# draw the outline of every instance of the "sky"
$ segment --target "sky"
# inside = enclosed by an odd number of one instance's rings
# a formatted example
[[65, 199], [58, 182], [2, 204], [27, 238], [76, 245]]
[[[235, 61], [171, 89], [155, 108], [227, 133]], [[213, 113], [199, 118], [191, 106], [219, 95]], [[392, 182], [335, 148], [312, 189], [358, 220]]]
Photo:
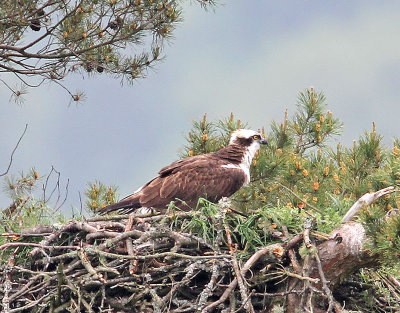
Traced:
[[[349, 145], [375, 122], [379, 133], [385, 135], [385, 143], [390, 145], [392, 138], [400, 135], [400, 18], [400, 1], [263, 1], [223, 1], [213, 10], [206, 11], [194, 2], [184, 1], [183, 20], [174, 33], [174, 39], [164, 47], [166, 59], [144, 78], [130, 87], [104, 75], [92, 78], [72, 77], [65, 84], [72, 90], [83, 90], [87, 99], [82, 103], [69, 105], [68, 94], [56, 85], [46, 85], [30, 91], [21, 106], [9, 101], [10, 93], [5, 86], [0, 85], [0, 173], [7, 168], [11, 152], [27, 123], [28, 130], [15, 154], [10, 174], [15, 176], [34, 167], [43, 178], [53, 167], [61, 173], [61, 186], [65, 186], [69, 179], [68, 199], [62, 210], [67, 215], [80, 206], [79, 193], [83, 196], [88, 182], [99, 180], [108, 185], [117, 185], [120, 197], [131, 193], [156, 175], [159, 169], [177, 159], [194, 119], [200, 119], [205, 112], [212, 121], [227, 117], [232, 112], [255, 129], [265, 126], [268, 130], [272, 120], [282, 121], [285, 109], [292, 115], [296, 109], [296, 98], [299, 92], [311, 86], [325, 93], [329, 109], [344, 123], [343, 135], [336, 140]], [[0, 208], [6, 207], [10, 201], [3, 191], [0, 195]], [[1, 76], [9, 82], [9, 76]]]

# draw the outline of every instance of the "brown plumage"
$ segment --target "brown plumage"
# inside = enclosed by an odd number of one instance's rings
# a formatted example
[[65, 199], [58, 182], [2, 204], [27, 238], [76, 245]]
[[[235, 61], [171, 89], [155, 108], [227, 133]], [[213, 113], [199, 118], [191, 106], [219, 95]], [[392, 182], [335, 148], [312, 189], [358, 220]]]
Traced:
[[189, 210], [197, 205], [199, 198], [204, 198], [212, 202], [217, 202], [223, 197], [229, 197], [250, 180], [249, 173], [249, 168], [253, 157], [260, 145], [267, 143], [260, 134], [251, 130], [242, 129], [234, 132], [228, 146], [213, 153], [195, 156], [176, 161], [160, 170], [157, 177], [150, 181], [135, 193], [114, 204], [105, 207], [100, 210], [100, 214], [118, 210], [122, 213], [130, 213], [141, 207], [152, 208], [157, 210], [164, 211], [173, 200], [178, 207], [184, 210]]

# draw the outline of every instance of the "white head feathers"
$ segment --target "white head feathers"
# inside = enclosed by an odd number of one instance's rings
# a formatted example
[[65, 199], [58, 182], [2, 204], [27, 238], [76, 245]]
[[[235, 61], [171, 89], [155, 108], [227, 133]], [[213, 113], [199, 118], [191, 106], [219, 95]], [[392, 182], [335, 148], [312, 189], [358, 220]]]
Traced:
[[258, 135], [261, 139], [261, 134], [253, 130], [249, 129], [237, 129], [232, 133], [229, 144], [233, 144], [235, 140], [239, 138], [243, 138], [245, 139]]

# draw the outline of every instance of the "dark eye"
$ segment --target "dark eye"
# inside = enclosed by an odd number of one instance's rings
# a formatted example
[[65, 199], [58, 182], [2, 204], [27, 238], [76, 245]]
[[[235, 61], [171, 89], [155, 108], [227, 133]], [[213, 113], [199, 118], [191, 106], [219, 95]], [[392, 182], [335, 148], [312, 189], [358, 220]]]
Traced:
[[254, 140], [258, 140], [262, 138], [258, 135], [255, 135], [252, 137]]

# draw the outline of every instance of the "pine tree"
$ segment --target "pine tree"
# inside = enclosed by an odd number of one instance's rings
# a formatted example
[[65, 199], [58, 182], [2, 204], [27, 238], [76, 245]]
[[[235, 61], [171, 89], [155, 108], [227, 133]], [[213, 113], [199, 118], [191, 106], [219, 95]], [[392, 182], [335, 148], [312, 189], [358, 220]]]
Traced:
[[[303, 231], [305, 223], [312, 219], [315, 238], [326, 238], [335, 227], [339, 227], [343, 216], [351, 205], [363, 194], [391, 186], [399, 187], [399, 175], [400, 141], [396, 137], [393, 142], [393, 148], [389, 149], [382, 144], [383, 136], [378, 134], [375, 125], [350, 147], [344, 147], [339, 143], [335, 149], [330, 146], [332, 137], [340, 134], [342, 124], [326, 107], [324, 95], [311, 88], [299, 93], [298, 102], [298, 111], [291, 118], [286, 110], [282, 123], [272, 122], [271, 130], [266, 136], [270, 144], [266, 149], [260, 151], [253, 161], [252, 178], [250, 185], [240, 190], [232, 197], [233, 206], [248, 214], [248, 218], [237, 217], [232, 223], [237, 235], [242, 244], [243, 252], [251, 254], [261, 245], [273, 242], [287, 231], [293, 236]], [[365, 228], [368, 236], [368, 248], [376, 263], [382, 264], [379, 273], [399, 273], [400, 218], [397, 212], [399, 197], [396, 193], [384, 197], [361, 212], [359, 220]], [[213, 123], [206, 121], [206, 114], [201, 122], [194, 122], [194, 126], [190, 133], [186, 153], [190, 155], [218, 150], [222, 144], [226, 144], [231, 132], [237, 128], [243, 127], [242, 122], [231, 114], [229, 119]], [[380, 279], [386, 280], [386, 285], [368, 291], [374, 293], [385, 294], [391, 284], [384, 274], [380, 274]], [[375, 287], [377, 279], [374, 272], [366, 270], [362, 276], [369, 284], [373, 280]], [[385, 310], [378, 305], [370, 303], [370, 308], [357, 300], [353, 308], [360, 306], [367, 310]], [[310, 252], [303, 249], [303, 259]], [[203, 149], [205, 139], [207, 139], [207, 149]], [[205, 134], [213, 134], [210, 140]]]
[[[146, 75], [146, 71], [162, 59], [162, 50], [165, 39], [169, 38], [177, 24], [181, 19], [181, 6], [177, 1], [151, 0], [74, 0], [70, 1], [56, 0], [35, 1], [27, 0], [8, 0], [0, 2], [0, 73], [13, 73], [21, 82], [21, 87], [13, 87], [4, 79], [0, 80], [11, 90], [14, 100], [23, 101], [23, 95], [29, 87], [37, 87], [46, 82], [56, 83], [69, 92], [73, 101], [79, 101], [84, 96], [82, 92], [71, 93], [64, 84], [65, 77], [75, 72], [88, 76], [107, 74], [130, 83]], [[212, 5], [213, 1], [197, 0], [203, 6]]]

